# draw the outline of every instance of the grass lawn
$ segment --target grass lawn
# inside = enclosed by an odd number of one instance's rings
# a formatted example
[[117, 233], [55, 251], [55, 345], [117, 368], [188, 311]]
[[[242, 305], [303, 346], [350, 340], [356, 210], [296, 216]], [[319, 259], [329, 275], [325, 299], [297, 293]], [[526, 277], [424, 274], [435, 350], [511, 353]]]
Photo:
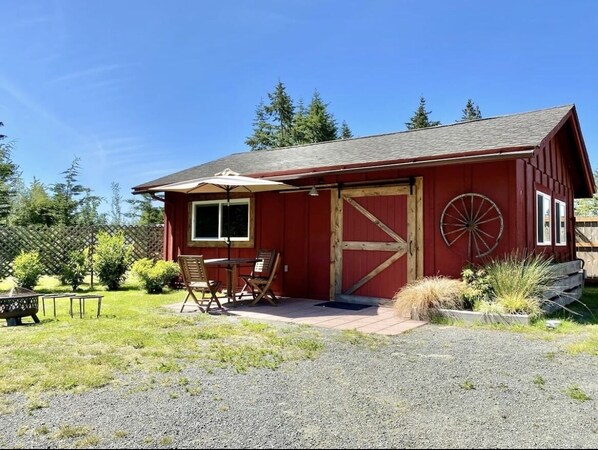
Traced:
[[[570, 354], [585, 353], [598, 356], [598, 286], [586, 286], [581, 299], [567, 306], [567, 310], [562, 309], [539, 319], [528, 326], [522, 325], [512, 325], [490, 324], [463, 325], [519, 332], [527, 334], [531, 337], [550, 340], [563, 339], [565, 351]], [[549, 329], [546, 322], [551, 319], [556, 319], [560, 320], [560, 325], [554, 329]]]
[[[77, 392], [118, 382], [124, 374], [139, 376], [141, 389], [157, 381], [183, 384], [187, 381], [182, 373], [185, 367], [192, 365], [211, 371], [217, 368], [229, 368], [241, 373], [256, 368], [276, 369], [284, 362], [316, 358], [324, 346], [324, 338], [317, 329], [308, 326], [272, 325], [241, 319], [203, 314], [182, 315], [163, 307], [184, 300], [185, 291], [170, 291], [156, 295], [148, 295], [131, 282], [118, 291], [90, 290], [88, 285], [83, 286], [81, 293], [95, 292], [104, 295], [101, 318], [95, 318], [95, 301], [89, 302], [85, 317], [80, 319], [76, 310], [74, 319], [68, 315], [68, 299], [57, 299], [57, 319], [53, 317], [51, 301], [46, 303], [46, 317], [39, 311], [40, 324], [34, 326], [31, 318], [23, 318], [29, 325], [14, 327], [0, 326], [0, 357], [3, 363], [0, 367], [0, 414], [3, 404], [9, 404], [3, 396], [17, 392], [28, 396], [30, 408], [44, 407], [40, 394], [62, 391]], [[570, 306], [571, 312], [561, 312], [550, 317], [561, 319], [561, 325], [552, 331], [546, 327], [546, 319], [540, 319], [530, 326], [483, 325], [483, 327], [525, 333], [531, 338], [561, 340], [563, 350], [571, 354], [584, 353], [598, 356], [598, 287], [587, 287], [580, 302]], [[339, 339], [374, 347], [379, 342], [370, 336], [348, 330], [339, 335]], [[69, 287], [60, 285], [55, 278], [44, 277], [36, 288], [39, 293], [70, 292]], [[0, 284], [0, 291], [9, 290], [13, 283], [6, 280]], [[201, 389], [197, 386], [189, 386], [190, 390]]]
[[[73, 319], [68, 314], [68, 299], [57, 299], [57, 319], [53, 317], [51, 301], [46, 301], [46, 316], [42, 316], [41, 305], [38, 315], [42, 324], [11, 327], [0, 326], [0, 396], [18, 391], [28, 396], [33, 406], [39, 394], [57, 391], [79, 391], [106, 385], [117, 381], [120, 375], [134, 373], [155, 374], [159, 373], [170, 375], [174, 381], [184, 383], [180, 373], [186, 365], [197, 365], [209, 370], [224, 366], [242, 373], [253, 367], [278, 368], [283, 362], [316, 357], [323, 346], [320, 334], [310, 327], [279, 327], [266, 324], [204, 314], [180, 315], [161, 306], [183, 301], [185, 295], [184, 291], [172, 291], [156, 295], [149, 295], [132, 284], [125, 284], [122, 290], [111, 292], [98, 289], [90, 291], [84, 286], [81, 293], [103, 293], [101, 317], [96, 319], [96, 301], [89, 302], [84, 319], [79, 319], [77, 309]], [[70, 292], [70, 287], [59, 285], [54, 278], [44, 277], [35, 289], [39, 293]], [[5, 280], [0, 286], [0, 291], [9, 290], [13, 283]], [[31, 318], [24, 318], [22, 322], [34, 324]]]

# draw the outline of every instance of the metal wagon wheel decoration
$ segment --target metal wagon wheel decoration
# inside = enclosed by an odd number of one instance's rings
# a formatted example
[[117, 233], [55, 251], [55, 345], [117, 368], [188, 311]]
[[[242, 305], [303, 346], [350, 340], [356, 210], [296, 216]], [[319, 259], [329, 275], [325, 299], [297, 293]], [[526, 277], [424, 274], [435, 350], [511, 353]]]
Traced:
[[497, 205], [486, 196], [474, 193], [466, 193], [453, 198], [445, 207], [440, 218], [440, 231], [443, 239], [447, 246], [463, 253], [466, 248], [468, 259], [480, 258], [489, 254], [496, 248], [503, 233], [503, 217]]

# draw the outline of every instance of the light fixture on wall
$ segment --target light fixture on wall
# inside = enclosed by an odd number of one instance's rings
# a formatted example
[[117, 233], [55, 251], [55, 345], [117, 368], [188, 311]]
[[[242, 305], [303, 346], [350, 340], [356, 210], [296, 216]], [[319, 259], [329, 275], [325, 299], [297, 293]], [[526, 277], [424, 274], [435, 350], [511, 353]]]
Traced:
[[314, 196], [314, 197], [319, 195], [319, 194], [315, 186], [314, 187], [313, 185], [308, 194], [310, 196]]

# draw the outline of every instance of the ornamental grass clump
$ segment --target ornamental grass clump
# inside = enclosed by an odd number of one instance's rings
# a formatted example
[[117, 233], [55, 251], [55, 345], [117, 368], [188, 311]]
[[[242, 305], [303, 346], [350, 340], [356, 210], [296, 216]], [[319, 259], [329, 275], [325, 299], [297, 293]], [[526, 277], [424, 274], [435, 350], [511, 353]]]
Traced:
[[539, 255], [522, 255], [515, 251], [501, 259], [491, 261], [485, 268], [489, 277], [489, 281], [493, 294], [491, 298], [485, 299], [477, 303], [476, 310], [483, 312], [491, 312], [515, 314], [527, 314], [533, 316], [538, 316], [542, 314], [542, 306], [544, 295], [551, 287], [556, 279], [551, 267], [551, 260]]
[[462, 281], [439, 276], [428, 277], [413, 281], [400, 290], [393, 298], [395, 311], [400, 317], [410, 317], [416, 320], [430, 320], [436, 315], [439, 309], [462, 309], [464, 302], [463, 298], [464, 284]]

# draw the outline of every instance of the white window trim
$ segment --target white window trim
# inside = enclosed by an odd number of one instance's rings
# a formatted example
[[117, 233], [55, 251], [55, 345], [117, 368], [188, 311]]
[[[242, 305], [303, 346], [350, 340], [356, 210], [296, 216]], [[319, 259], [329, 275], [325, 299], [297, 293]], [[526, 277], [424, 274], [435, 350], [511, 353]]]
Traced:
[[[555, 199], [554, 203], [556, 204], [554, 209], [555, 213], [555, 246], [567, 246], [567, 224], [566, 203], [563, 201]], [[560, 216], [557, 216], [557, 204], [561, 205], [560, 206], [560, 212], [564, 213], [565, 221], [564, 219], [563, 229], [565, 237], [564, 242], [558, 242], [560, 236], [561, 230], [561, 225]]]
[[[221, 218], [223, 206], [227, 204], [227, 200], [209, 200], [205, 201], [193, 201], [191, 208], [192, 219], [191, 224], [191, 242], [213, 242], [226, 241], [226, 236], [222, 236], [222, 230], [221, 226], [222, 222]], [[194, 236], [196, 221], [196, 205], [214, 205], [218, 204], [219, 217], [218, 218], [218, 238], [198, 237]], [[251, 227], [250, 229], [251, 219], [251, 198], [244, 198], [240, 199], [231, 199], [229, 204], [248, 204], [247, 226], [248, 232], [248, 237], [230, 237], [231, 242], [239, 241], [240, 242], [245, 242], [250, 241]]]
[[[552, 232], [553, 228], [552, 223], [552, 200], [551, 196], [541, 191], [536, 191], [536, 198], [535, 200], [536, 208], [535, 221], [534, 219], [535, 224], [537, 239], [536, 241], [537, 245], [552, 245]], [[549, 240], [547, 241], [539, 240], [545, 236], [540, 236], [538, 232], [538, 220], [539, 216], [538, 211], [538, 196], [542, 197], [545, 202], [546, 200], [549, 207], [549, 218], [548, 223], [550, 228], [549, 233]]]

